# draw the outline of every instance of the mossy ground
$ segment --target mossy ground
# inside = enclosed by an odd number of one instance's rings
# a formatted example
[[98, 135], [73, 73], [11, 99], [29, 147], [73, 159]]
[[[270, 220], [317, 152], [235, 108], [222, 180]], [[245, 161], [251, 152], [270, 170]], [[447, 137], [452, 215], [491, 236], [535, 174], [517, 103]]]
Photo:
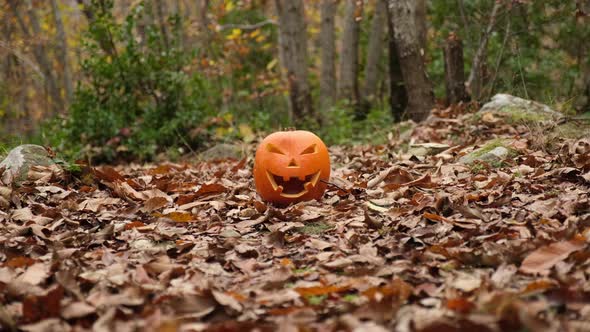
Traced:
[[319, 222], [312, 222], [308, 223], [304, 226], [296, 229], [296, 231], [308, 235], [319, 235], [333, 228], [333, 226], [321, 221], [317, 221]]
[[499, 110], [499, 113], [503, 113], [507, 115], [506, 122], [513, 125], [520, 124], [534, 124], [547, 121], [551, 121], [555, 119], [549, 114], [547, 114], [540, 112], [535, 112], [516, 107], [504, 107]]
[[550, 136], [553, 138], [566, 138], [577, 139], [590, 136], [590, 116], [583, 120], [576, 120], [564, 123], [564, 124], [557, 126], [551, 131]]
[[502, 139], [495, 139], [491, 141], [490, 141], [480, 148], [471, 153], [471, 155], [475, 158], [481, 157], [483, 155], [489, 152], [498, 147], [507, 147], [506, 141]]

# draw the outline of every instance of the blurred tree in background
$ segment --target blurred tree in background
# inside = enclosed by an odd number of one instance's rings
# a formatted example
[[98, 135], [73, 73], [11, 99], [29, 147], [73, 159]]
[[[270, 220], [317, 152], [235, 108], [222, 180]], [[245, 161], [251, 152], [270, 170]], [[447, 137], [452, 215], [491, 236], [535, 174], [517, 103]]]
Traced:
[[331, 144], [384, 138], [394, 120], [425, 118], [433, 106], [444, 107], [448, 101], [486, 102], [494, 93], [503, 92], [541, 101], [563, 112], [590, 112], [590, 5], [587, 0], [565, 1], [488, 0], [424, 1], [380, 0], [195, 0], [24, 0], [0, 0], [0, 138], [5, 142], [15, 137], [21, 142], [29, 137], [72, 155], [95, 155], [104, 160], [118, 157], [150, 159], [162, 152], [197, 150], [220, 141], [250, 137], [253, 131], [267, 131], [294, 124], [317, 131]]

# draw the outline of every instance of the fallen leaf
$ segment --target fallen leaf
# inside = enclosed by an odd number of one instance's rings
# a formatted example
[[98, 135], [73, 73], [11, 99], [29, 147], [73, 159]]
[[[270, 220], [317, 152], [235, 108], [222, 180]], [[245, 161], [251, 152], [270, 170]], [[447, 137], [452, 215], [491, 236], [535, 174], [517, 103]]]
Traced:
[[88, 315], [92, 313], [96, 312], [96, 309], [92, 306], [84, 302], [78, 301], [80, 302], [75, 302], [71, 303], [62, 309], [61, 314], [62, 318], [69, 319], [80, 318]]
[[168, 200], [166, 198], [162, 197], [152, 197], [145, 201], [142, 209], [143, 211], [148, 213], [159, 209], [167, 205], [168, 204]]
[[456, 312], [463, 314], [467, 314], [472, 311], [475, 307], [475, 304], [468, 300], [464, 298], [452, 298], [454, 299], [449, 299], [445, 301], [445, 304], [447, 308]]
[[35, 260], [28, 257], [20, 256], [11, 259], [7, 261], [4, 265], [5, 266], [13, 268], [27, 267], [33, 265], [35, 262]]
[[27, 296], [23, 301], [23, 318], [28, 322], [33, 322], [44, 319], [59, 316], [61, 311], [61, 307], [60, 303], [64, 295], [64, 289], [58, 285], [49, 290], [46, 294], [38, 296], [32, 295]]
[[242, 311], [242, 306], [238, 300], [234, 297], [230, 295], [223, 292], [212, 290], [212, 294], [216, 301], [221, 305], [229, 307], [238, 312]]
[[549, 245], [541, 247], [530, 253], [523, 261], [520, 267], [521, 272], [532, 274], [538, 273], [545, 274], [557, 263], [564, 260], [572, 253], [585, 248], [587, 244], [583, 236], [576, 236], [572, 240], [553, 243]]
[[325, 286], [303, 287], [293, 289], [302, 297], [318, 296], [330, 294], [335, 293], [339, 293], [347, 291], [351, 289], [350, 285], [337, 286], [331, 285], [333, 286]]
[[49, 266], [44, 263], [35, 263], [27, 268], [27, 269], [23, 274], [19, 276], [18, 280], [22, 282], [27, 283], [31, 285], [39, 285], [49, 277]]
[[154, 216], [169, 219], [175, 222], [189, 222], [194, 221], [193, 215], [191, 213], [183, 212], [172, 212], [165, 214], [155, 213]]

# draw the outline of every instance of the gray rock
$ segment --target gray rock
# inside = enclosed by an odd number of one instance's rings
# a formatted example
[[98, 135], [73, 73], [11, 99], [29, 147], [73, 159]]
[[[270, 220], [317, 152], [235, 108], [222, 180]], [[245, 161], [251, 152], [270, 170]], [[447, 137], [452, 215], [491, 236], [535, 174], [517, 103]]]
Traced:
[[498, 94], [493, 97], [491, 101], [485, 104], [478, 112], [479, 116], [488, 113], [492, 113], [504, 117], [510, 122], [514, 122], [529, 123], [534, 122], [557, 121], [563, 117], [563, 114], [556, 111], [544, 104], [529, 100], [524, 99], [507, 94]]
[[0, 169], [5, 168], [1, 181], [6, 185], [19, 185], [28, 179], [29, 170], [34, 166], [45, 166], [56, 165], [55, 161], [51, 158], [45, 148], [39, 145], [25, 144], [12, 149], [6, 157], [0, 164]]
[[503, 146], [498, 146], [491, 148], [489, 146], [484, 146], [464, 156], [459, 159], [459, 163], [466, 164], [470, 164], [476, 161], [484, 161], [489, 163], [498, 162], [506, 159], [510, 154], [510, 150]]

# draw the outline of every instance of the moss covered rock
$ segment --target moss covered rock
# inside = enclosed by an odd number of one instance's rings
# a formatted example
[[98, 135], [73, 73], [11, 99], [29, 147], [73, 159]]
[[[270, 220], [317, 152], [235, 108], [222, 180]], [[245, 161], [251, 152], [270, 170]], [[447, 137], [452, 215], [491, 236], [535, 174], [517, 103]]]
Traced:
[[534, 124], [550, 122], [557, 122], [562, 119], [564, 115], [552, 109], [547, 105], [537, 102], [517, 97], [507, 94], [497, 94], [477, 112], [477, 117], [486, 122], [493, 122], [494, 119], [499, 118], [503, 119], [505, 123], [514, 124]]
[[476, 161], [483, 161], [492, 164], [500, 162], [510, 157], [514, 154], [514, 151], [509, 148], [509, 143], [505, 141], [500, 139], [496, 139], [488, 142], [481, 147], [465, 155], [459, 159], [459, 163], [466, 164], [471, 164]]
[[26, 145], [21, 145], [11, 150], [6, 157], [0, 164], [0, 169], [4, 169], [2, 176], [2, 182], [6, 185], [19, 185], [23, 182], [28, 180], [29, 170], [34, 166], [47, 166], [56, 165], [55, 161], [50, 157], [46, 149], [42, 146], [30, 144], [24, 144]]

